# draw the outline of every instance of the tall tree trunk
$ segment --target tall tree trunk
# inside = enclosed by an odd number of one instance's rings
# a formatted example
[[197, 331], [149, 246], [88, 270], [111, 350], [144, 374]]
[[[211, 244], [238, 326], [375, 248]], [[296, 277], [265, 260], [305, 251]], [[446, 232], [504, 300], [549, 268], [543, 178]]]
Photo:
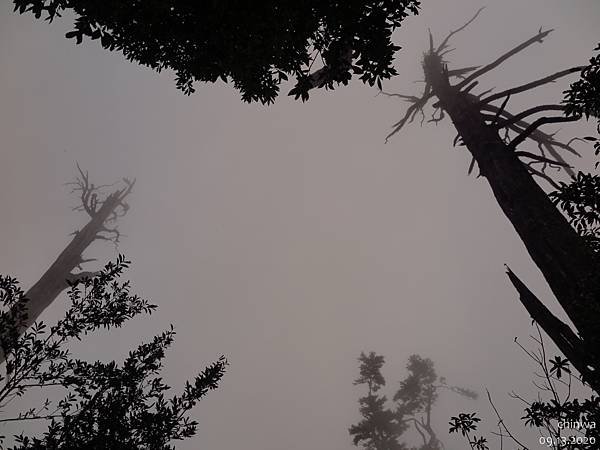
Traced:
[[499, 135], [497, 128], [486, 124], [476, 97], [450, 84], [447, 69], [438, 55], [430, 54], [425, 57], [424, 66], [426, 81], [441, 107], [450, 117], [458, 133], [479, 167], [481, 175], [486, 178], [499, 205], [516, 230], [533, 260], [541, 271], [557, 299], [579, 332], [589, 350], [598, 355], [600, 315], [600, 292], [597, 261], [593, 253], [552, 203], [547, 195], [535, 181], [511, 146], [504, 142]]

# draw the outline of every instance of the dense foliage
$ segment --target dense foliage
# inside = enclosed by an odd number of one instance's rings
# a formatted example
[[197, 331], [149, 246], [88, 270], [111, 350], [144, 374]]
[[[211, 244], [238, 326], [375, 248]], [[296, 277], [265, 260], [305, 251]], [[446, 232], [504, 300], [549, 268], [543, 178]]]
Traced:
[[[129, 353], [123, 364], [85, 361], [73, 357], [67, 345], [73, 339], [78, 339], [101, 328], [108, 329], [121, 326], [128, 320], [143, 313], [149, 313], [156, 307], [130, 293], [129, 282], [119, 283], [119, 278], [129, 263], [122, 256], [114, 264], [110, 263], [94, 278], [87, 278], [72, 285], [69, 291], [70, 306], [63, 318], [50, 328], [39, 321], [19, 337], [18, 328], [25, 318], [27, 301], [16, 280], [10, 277], [0, 276], [0, 300], [2, 307], [0, 314], [0, 347], [6, 356], [6, 376], [0, 376], [0, 412], [4, 412], [10, 401], [33, 390], [41, 390], [43, 397], [38, 406], [13, 417], [1, 417], [0, 422], [43, 420], [50, 424], [43, 436], [16, 436], [16, 445], [12, 450], [72, 450], [99, 449], [134, 450], [151, 449], [164, 450], [173, 449], [171, 441], [195, 435], [197, 423], [189, 418], [188, 411], [211, 390], [216, 389], [223, 375], [227, 363], [224, 357], [209, 366], [191, 382], [186, 383], [182, 393], [169, 398], [165, 396], [169, 388], [159, 375], [166, 349], [173, 343], [174, 332], [172, 327]], [[56, 388], [62, 391], [59, 401], [52, 401], [43, 394], [50, 392], [57, 396]], [[5, 438], [1, 436], [0, 449]]]
[[[570, 88], [565, 93], [566, 114], [570, 115], [578, 115], [580, 116], [600, 118], [600, 55], [595, 55], [590, 59], [589, 64], [582, 69], [580, 79], [571, 84]], [[595, 49], [595, 51], [600, 51], [600, 43]]]
[[596, 252], [600, 252], [600, 176], [589, 173], [578, 172], [577, 177], [568, 183], [560, 183], [561, 190], [550, 193], [550, 197], [554, 204], [560, 207], [573, 227], [585, 240], [588, 245]]
[[316, 0], [299, 2], [275, 0], [255, 2], [247, 1], [208, 1], [166, 0], [158, 2], [79, 0], [14, 0], [15, 10], [21, 13], [30, 12], [37, 18], [53, 19], [65, 11], [75, 13], [74, 29], [65, 35], [80, 44], [84, 38], [99, 40], [103, 48], [122, 52], [127, 59], [156, 70], [171, 69], [176, 73], [176, 86], [188, 94], [194, 91], [193, 82], [215, 82], [220, 79], [232, 83], [241, 92], [243, 101], [273, 102], [279, 91], [279, 85], [290, 76], [296, 79], [295, 97], [306, 100], [312, 87], [309, 74], [314, 62], [321, 59], [327, 67], [323, 81], [326, 88], [348, 83], [353, 75], [358, 75], [363, 82], [375, 85], [397, 73], [392, 64], [394, 53], [400, 48], [391, 42], [392, 33], [409, 14], [418, 14], [419, 0], [350, 1]]
[[[570, 88], [565, 93], [565, 97], [563, 102], [565, 105], [565, 114], [568, 116], [584, 116], [588, 119], [592, 117], [597, 119], [596, 129], [600, 134], [600, 55], [596, 54], [589, 60], [589, 64], [582, 69], [580, 79], [571, 84]], [[595, 151], [596, 156], [600, 155], [600, 138], [593, 136], [583, 138], [594, 143]], [[600, 51], [600, 43], [595, 49], [595, 51]], [[599, 162], [596, 162], [597, 169]]]
[[388, 400], [386, 396], [377, 393], [385, 384], [385, 379], [381, 373], [381, 369], [385, 361], [383, 356], [371, 352], [367, 355], [362, 352], [359, 358], [360, 366], [360, 377], [354, 381], [354, 385], [366, 385], [369, 393], [359, 399], [359, 409], [363, 419], [357, 424], [351, 426], [349, 432], [353, 439], [354, 445], [361, 445], [366, 450], [378, 450], [382, 449], [397, 450], [405, 450], [406, 446], [398, 441], [403, 432], [408, 429], [408, 425], [401, 421], [395, 411], [387, 406]]

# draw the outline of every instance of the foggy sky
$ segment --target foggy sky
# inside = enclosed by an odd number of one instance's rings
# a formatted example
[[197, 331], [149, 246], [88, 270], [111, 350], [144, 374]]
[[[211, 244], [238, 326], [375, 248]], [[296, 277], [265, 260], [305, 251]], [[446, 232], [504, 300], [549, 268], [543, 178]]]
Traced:
[[[452, 149], [454, 131], [448, 119], [437, 126], [412, 124], [384, 144], [391, 125], [401, 117], [407, 104], [381, 95], [358, 82], [332, 91], [314, 91], [305, 105], [282, 94], [274, 106], [246, 105], [231, 85], [200, 85], [190, 98], [176, 90], [171, 72], [158, 75], [88, 41], [78, 47], [63, 37], [69, 22], [52, 24], [13, 14], [11, 1], [0, 5], [0, 133], [3, 147], [0, 166], [0, 273], [18, 277], [25, 289], [38, 279], [86, 218], [70, 209], [77, 201], [62, 184], [75, 178], [75, 159], [100, 184], [137, 176], [129, 214], [119, 222], [125, 236], [118, 250], [134, 262], [125, 277], [132, 280], [134, 291], [159, 305], [158, 312], [107, 334], [100, 332], [76, 350], [90, 359], [121, 359], [131, 349], [174, 323], [178, 336], [166, 359], [166, 381], [176, 389], [223, 353], [231, 363], [222, 384], [192, 412], [201, 421], [197, 436], [176, 446], [181, 449], [248, 450], [352, 449], [347, 428], [359, 419], [357, 399], [365, 393], [351, 384], [358, 374], [357, 355], [370, 350], [385, 354], [389, 396], [405, 374], [406, 359], [414, 352], [434, 360], [438, 373], [452, 382], [483, 392], [488, 387], [506, 418], [520, 432], [521, 406], [506, 396], [511, 389], [532, 396], [531, 373], [535, 367], [512, 341], [516, 335], [525, 343], [533, 328], [503, 270], [506, 262], [548, 305], [556, 304], [509, 222], [503, 216], [484, 179], [466, 175], [470, 160], [464, 148]], [[483, 78], [477, 92], [492, 87], [501, 89], [586, 62], [600, 39], [597, 32], [600, 4], [593, 0], [492, 1], [479, 19], [452, 41], [457, 50], [447, 56], [452, 68], [483, 64], [535, 34], [540, 26], [557, 28], [542, 45], [537, 44]], [[397, 55], [398, 76], [384, 84], [385, 90], [418, 95], [422, 90], [420, 60], [427, 46], [429, 26], [437, 39], [464, 23], [483, 3], [473, 0], [423, 0], [422, 13], [407, 19], [395, 38], [403, 48]], [[446, 437], [448, 417], [463, 410], [478, 411], [488, 420], [481, 428], [486, 434], [496, 426], [485, 399], [470, 402], [444, 392], [435, 411], [435, 428], [449, 450], [465, 445]], [[568, 80], [510, 101], [512, 112], [539, 102], [560, 101]], [[116, 258], [117, 251], [101, 242], [85, 253], [102, 261]], [[43, 320], [53, 322], [65, 309], [64, 297], [45, 312]], [[562, 137], [589, 132], [591, 126], [564, 126]], [[1, 427], [0, 435], [25, 429]]]

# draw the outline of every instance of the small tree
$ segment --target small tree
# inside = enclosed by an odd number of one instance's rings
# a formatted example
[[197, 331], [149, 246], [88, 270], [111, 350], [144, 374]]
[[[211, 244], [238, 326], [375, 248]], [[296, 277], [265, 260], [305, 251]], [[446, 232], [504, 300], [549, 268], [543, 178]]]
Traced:
[[439, 389], [446, 389], [472, 399], [477, 398], [477, 394], [469, 389], [448, 385], [444, 377], [438, 377], [432, 360], [415, 355], [410, 356], [407, 366], [409, 374], [401, 383], [393, 398], [392, 406], [388, 406], [387, 396], [376, 394], [386, 384], [381, 369], [385, 361], [383, 356], [371, 352], [367, 356], [363, 352], [359, 358], [360, 366], [360, 376], [354, 384], [367, 384], [369, 394], [359, 399], [361, 414], [363, 418], [359, 423], [350, 427], [349, 431], [355, 445], [361, 445], [368, 450], [407, 450], [406, 444], [399, 441], [403, 434], [412, 426], [424, 441], [417, 449], [422, 450], [440, 450], [442, 445], [433, 428], [431, 420], [433, 406], [437, 400]]
[[405, 423], [398, 421], [398, 416], [394, 411], [386, 406], [387, 400], [385, 395], [376, 394], [385, 384], [385, 380], [380, 370], [385, 361], [383, 356], [370, 352], [367, 356], [363, 352], [358, 359], [360, 363], [360, 377], [354, 381], [354, 385], [366, 385], [368, 389], [367, 395], [359, 399], [360, 411], [363, 418], [359, 423], [350, 427], [349, 432], [353, 439], [354, 445], [362, 445], [365, 450], [405, 450], [406, 446], [397, 440], [408, 427]]
[[[159, 375], [166, 349], [172, 344], [175, 332], [172, 327], [129, 353], [123, 364], [84, 361], [73, 357], [68, 347], [69, 342], [102, 328], [108, 329], [121, 326], [130, 319], [141, 314], [149, 314], [157, 307], [130, 293], [130, 282], [120, 282], [119, 278], [129, 263], [120, 255], [115, 264], [109, 263], [93, 278], [77, 279], [69, 288], [70, 306], [62, 319], [49, 328], [42, 322], [38, 322], [22, 333], [23, 323], [27, 321], [27, 299], [14, 278], [0, 276], [0, 328], [4, 331], [0, 336], [0, 347], [6, 357], [5, 366], [6, 374], [0, 377], [0, 413], [14, 399], [34, 390], [44, 393], [57, 388], [63, 391], [62, 399], [54, 402], [48, 398], [40, 400], [39, 406], [12, 417], [0, 417], [0, 423], [13, 422], [46, 421], [49, 425], [43, 436], [16, 436], [16, 445], [12, 450], [35, 450], [50, 449], [63, 450], [108, 449], [127, 450], [156, 449], [164, 450], [173, 449], [171, 441], [190, 437], [195, 434], [197, 423], [189, 418], [188, 413], [210, 390], [216, 389], [224, 373], [227, 362], [223, 357], [209, 366], [191, 382], [186, 383], [182, 393], [166, 398], [169, 388]], [[0, 448], [5, 437], [0, 436]]]

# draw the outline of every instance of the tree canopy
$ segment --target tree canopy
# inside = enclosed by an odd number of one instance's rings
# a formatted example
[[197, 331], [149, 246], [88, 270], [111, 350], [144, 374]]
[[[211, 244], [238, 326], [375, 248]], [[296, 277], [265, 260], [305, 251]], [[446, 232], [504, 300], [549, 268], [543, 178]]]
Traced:
[[[342, 2], [330, 0], [290, 1], [211, 1], [167, 0], [159, 2], [79, 0], [14, 0], [15, 11], [32, 13], [37, 17], [51, 21], [66, 11], [75, 14], [74, 28], [65, 35], [80, 44], [84, 38], [99, 40], [104, 49], [121, 51], [127, 59], [156, 70], [171, 69], [175, 72], [177, 87], [187, 94], [194, 92], [194, 82], [215, 82], [220, 79], [234, 84], [246, 102], [272, 103], [278, 95], [280, 84], [290, 76], [296, 79], [296, 87], [289, 94], [306, 101], [310, 89], [317, 87], [333, 88], [338, 84], [347, 84], [354, 74], [372, 86], [398, 73], [392, 65], [394, 53], [400, 48], [392, 43], [392, 33], [408, 15], [418, 13], [419, 0], [393, 0], [353, 2]], [[316, 74], [310, 72], [317, 60], [324, 65]]]

